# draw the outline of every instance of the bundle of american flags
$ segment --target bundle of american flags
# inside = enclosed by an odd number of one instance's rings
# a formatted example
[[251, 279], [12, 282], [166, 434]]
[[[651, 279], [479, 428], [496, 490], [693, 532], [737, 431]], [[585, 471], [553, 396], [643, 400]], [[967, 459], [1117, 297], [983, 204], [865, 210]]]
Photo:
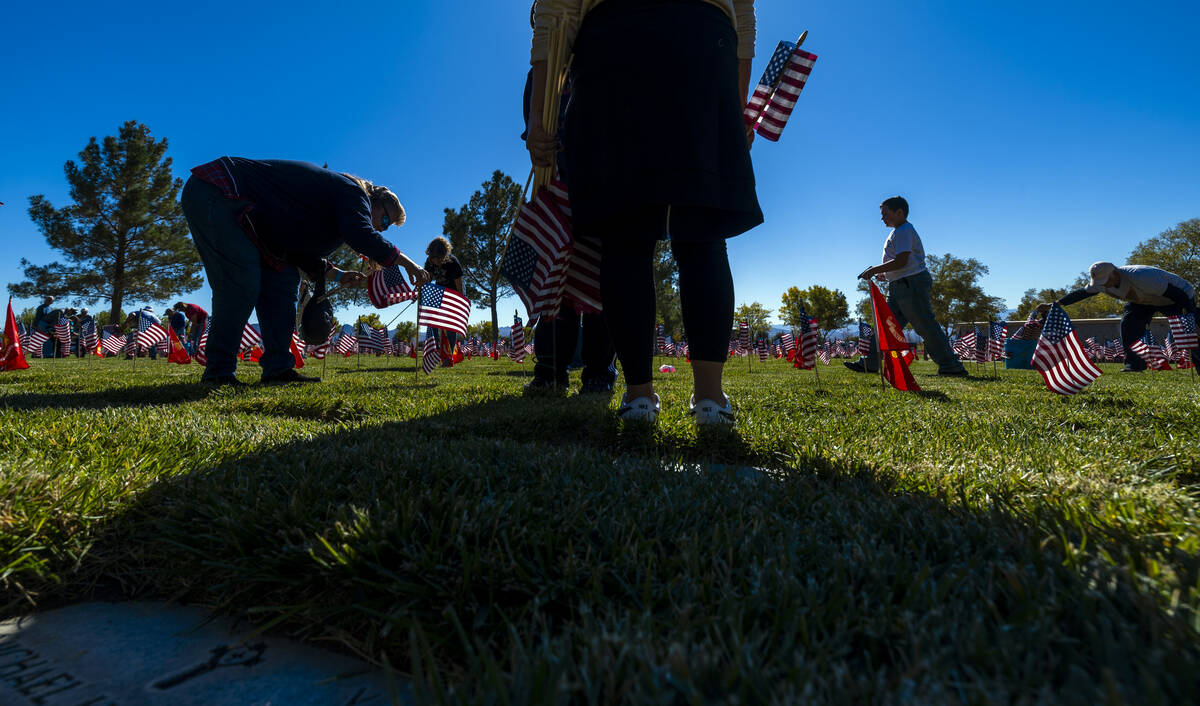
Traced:
[[570, 204], [565, 185], [557, 180], [539, 189], [532, 200], [522, 206], [512, 230], [500, 269], [525, 305], [530, 319], [555, 315], [565, 300], [578, 311], [596, 313], [602, 309], [599, 282], [600, 246], [597, 241], [572, 237]]
[[1072, 395], [1081, 391], [1103, 373], [1088, 359], [1082, 348], [1069, 318], [1061, 306], [1055, 303], [1043, 323], [1042, 329], [1032, 361], [1032, 367], [1041, 373], [1049, 390], [1059, 394]]
[[772, 141], [778, 140], [809, 76], [818, 56], [798, 49], [806, 33], [796, 42], [781, 41], [772, 55], [743, 113], [746, 124], [765, 139]]

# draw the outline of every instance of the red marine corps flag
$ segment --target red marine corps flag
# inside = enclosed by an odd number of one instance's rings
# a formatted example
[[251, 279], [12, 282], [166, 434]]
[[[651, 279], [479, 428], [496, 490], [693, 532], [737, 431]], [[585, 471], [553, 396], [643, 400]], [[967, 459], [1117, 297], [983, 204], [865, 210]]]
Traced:
[[911, 358], [910, 348], [896, 319], [888, 306], [884, 297], [873, 281], [869, 281], [871, 297], [874, 311], [875, 329], [878, 333], [879, 345], [882, 357], [882, 371], [884, 376], [896, 389], [904, 391], [919, 391], [920, 389], [908, 367], [908, 362]]
[[168, 361], [177, 364], [190, 364], [192, 360], [173, 328], [168, 328]]
[[0, 371], [26, 369], [30, 367], [24, 357], [13, 311], [10, 296], [5, 326], [3, 331], [2, 346], [0, 346]]

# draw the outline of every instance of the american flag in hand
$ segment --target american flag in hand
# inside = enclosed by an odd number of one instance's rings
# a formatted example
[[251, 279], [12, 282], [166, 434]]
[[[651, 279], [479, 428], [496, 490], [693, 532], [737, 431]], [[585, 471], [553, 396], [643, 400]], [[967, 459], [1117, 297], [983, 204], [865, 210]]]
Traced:
[[1190, 313], [1181, 315], [1168, 317], [1170, 331], [1174, 338], [1176, 346], [1183, 350], [1198, 348], [1198, 342], [1196, 314]]
[[1025, 323], [1012, 335], [1012, 340], [1036, 340], [1040, 335], [1042, 328], [1042, 323], [1038, 317], [1038, 312], [1035, 310], [1031, 311]]
[[565, 189], [560, 182], [552, 188], [542, 187], [531, 201], [522, 206], [512, 230], [501, 266], [501, 271], [527, 308], [528, 317], [532, 320], [544, 315], [551, 316], [556, 314], [562, 301], [571, 251], [571, 226], [569, 214], [564, 214], [561, 204]]
[[408, 283], [405, 277], [405, 273], [396, 265], [375, 270], [368, 275], [368, 298], [375, 307], [381, 309], [391, 305], [416, 298], [417, 293]]
[[424, 344], [422, 358], [422, 369], [425, 374], [431, 374], [434, 369], [440, 364], [441, 358], [437, 338], [432, 335], [427, 335]]
[[455, 332], [464, 337], [467, 335], [467, 323], [470, 311], [470, 301], [456, 291], [430, 282], [420, 288], [418, 326], [430, 326]]
[[777, 142], [817, 59], [816, 55], [798, 49], [796, 43], [781, 41], [769, 61], [761, 78], [744, 110], [743, 116], [746, 124], [758, 132], [764, 139]]
[[135, 339], [136, 345], [147, 349], [167, 340], [167, 333], [154, 315], [140, 309], [137, 313], [137, 333]]
[[1048, 388], [1053, 392], [1064, 395], [1073, 395], [1081, 391], [1103, 374], [1087, 357], [1082, 348], [1069, 318], [1061, 306], [1055, 303], [1044, 321], [1032, 361], [1032, 367], [1041, 373]]

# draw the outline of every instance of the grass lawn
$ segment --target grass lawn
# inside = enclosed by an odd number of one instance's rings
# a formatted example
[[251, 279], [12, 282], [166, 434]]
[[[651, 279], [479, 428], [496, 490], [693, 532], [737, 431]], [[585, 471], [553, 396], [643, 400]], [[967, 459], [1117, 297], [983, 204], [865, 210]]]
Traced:
[[[414, 374], [410, 359], [331, 360], [322, 385], [208, 391], [197, 384], [197, 367], [111, 360], [33, 361], [30, 371], [0, 373], [0, 581], [5, 616], [83, 600], [174, 599], [249, 618], [266, 630], [345, 649], [414, 677], [420, 695], [434, 701], [538, 703], [1195, 703], [1200, 697], [1200, 391], [1185, 372], [1120, 375], [1115, 365], [1083, 394], [1068, 400], [1047, 392], [1036, 372], [978, 369], [976, 379], [938, 379], [930, 362], [915, 365], [921, 395], [881, 390], [878, 377], [821, 366], [820, 381], [781, 362], [731, 361], [726, 379], [740, 420], [735, 434], [698, 437], [685, 414], [691, 372], [657, 376], [664, 409], [657, 429], [623, 428], [613, 418], [617, 398], [523, 398], [520, 387], [530, 366], [479, 359], [429, 377]], [[257, 365], [241, 370], [246, 381], [257, 379]]]

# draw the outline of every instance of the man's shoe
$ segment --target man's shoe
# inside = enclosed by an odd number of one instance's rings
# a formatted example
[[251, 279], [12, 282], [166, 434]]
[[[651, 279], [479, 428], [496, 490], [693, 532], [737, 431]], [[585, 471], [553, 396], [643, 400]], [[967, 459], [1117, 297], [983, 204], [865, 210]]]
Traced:
[[843, 366], [854, 372], [864, 373], [869, 372], [875, 372], [873, 371], [868, 371], [862, 359], [851, 361], [843, 361]]
[[964, 368], [953, 371], [939, 371], [937, 376], [952, 377], [970, 377], [970, 374], [968, 370]]
[[651, 424], [656, 422], [661, 406], [660, 396], [653, 392], [652, 395], [640, 397], [630, 400], [623, 396], [617, 414], [620, 419], [625, 422], [635, 422]]
[[1118, 372], [1127, 373], [1135, 373], [1142, 372], [1148, 368], [1142, 367], [1134, 367], [1126, 365]]
[[269, 376], [264, 376], [261, 380], [261, 384], [268, 385], [273, 385], [297, 383], [319, 383], [321, 378], [313, 376], [305, 376], [300, 374], [293, 369], [289, 369], [281, 373]]
[[244, 387], [247, 385], [233, 375], [226, 375], [210, 378], [202, 378], [200, 383], [214, 387], [220, 387], [224, 386], [235, 387]]

